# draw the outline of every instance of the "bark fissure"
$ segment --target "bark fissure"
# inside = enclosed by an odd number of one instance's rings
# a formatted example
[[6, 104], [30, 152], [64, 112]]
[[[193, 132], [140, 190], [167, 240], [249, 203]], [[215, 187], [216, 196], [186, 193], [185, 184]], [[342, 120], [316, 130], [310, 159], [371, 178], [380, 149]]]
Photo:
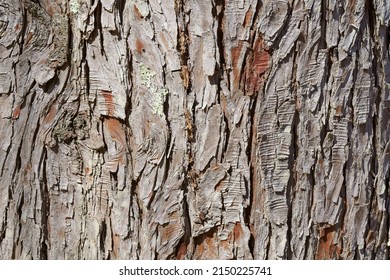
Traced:
[[48, 218], [50, 215], [50, 198], [49, 191], [47, 187], [47, 173], [46, 164], [47, 160], [46, 149], [42, 153], [42, 160], [40, 163], [41, 169], [40, 176], [42, 176], [40, 184], [40, 188], [42, 203], [41, 215], [42, 233], [41, 245], [40, 258], [43, 259], [48, 259], [48, 252], [50, 248], [49, 245], [50, 240], [49, 239]]

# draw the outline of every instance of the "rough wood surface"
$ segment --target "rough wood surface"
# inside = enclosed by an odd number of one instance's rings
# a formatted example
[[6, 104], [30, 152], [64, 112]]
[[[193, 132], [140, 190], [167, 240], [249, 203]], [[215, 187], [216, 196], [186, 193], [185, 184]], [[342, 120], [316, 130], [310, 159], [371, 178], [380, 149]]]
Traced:
[[390, 128], [390, 70], [389, 47], [390, 5], [387, 0], [277, 0], [173, 0], [92, 0], [3, 0], [0, 6], [0, 259], [388, 259], [390, 242], [389, 228]]

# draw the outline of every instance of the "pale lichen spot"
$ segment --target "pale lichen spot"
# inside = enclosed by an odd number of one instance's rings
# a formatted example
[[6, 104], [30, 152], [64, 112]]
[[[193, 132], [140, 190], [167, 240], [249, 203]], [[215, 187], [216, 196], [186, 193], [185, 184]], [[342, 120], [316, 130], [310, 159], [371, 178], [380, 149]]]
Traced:
[[165, 88], [164, 88], [154, 92], [153, 91], [154, 97], [152, 109], [153, 114], [158, 114], [156, 115], [163, 116], [164, 114], [164, 110], [163, 112], [164, 107], [163, 107], [165, 100], [166, 95], [168, 94], [168, 90]]
[[69, 3], [69, 8], [71, 13], [73, 14], [77, 14], [80, 8], [80, 5], [79, 0], [70, 0]]
[[151, 94], [152, 94], [153, 100], [151, 105], [152, 109], [152, 113], [161, 116], [165, 115], [164, 114], [164, 110], [163, 112], [165, 99], [168, 94], [168, 90], [165, 88], [158, 88], [158, 86], [153, 82], [153, 78], [156, 76], [156, 72], [155, 72], [151, 70], [143, 64], [141, 64], [140, 67], [140, 78], [141, 84], [148, 88]]

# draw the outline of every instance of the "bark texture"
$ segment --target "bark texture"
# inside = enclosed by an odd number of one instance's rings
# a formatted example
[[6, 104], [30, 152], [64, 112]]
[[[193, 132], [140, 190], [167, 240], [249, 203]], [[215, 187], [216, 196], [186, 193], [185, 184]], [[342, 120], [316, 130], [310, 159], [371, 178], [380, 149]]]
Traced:
[[389, 41], [390, 5], [387, 0], [264, 0], [128, 0], [2, 0], [0, 7], [0, 259], [385, 259], [389, 259], [390, 78]]

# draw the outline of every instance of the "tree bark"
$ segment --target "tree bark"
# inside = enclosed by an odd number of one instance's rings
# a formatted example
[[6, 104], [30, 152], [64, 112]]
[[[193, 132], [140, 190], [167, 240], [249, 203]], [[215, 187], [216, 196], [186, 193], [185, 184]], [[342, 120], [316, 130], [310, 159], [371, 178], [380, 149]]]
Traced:
[[0, 259], [388, 259], [389, 255], [390, 79], [389, 40], [390, 6], [386, 0], [281, 0], [277, 1], [237, 0], [173, 0], [92, 0], [3, 0], [0, 7]]

